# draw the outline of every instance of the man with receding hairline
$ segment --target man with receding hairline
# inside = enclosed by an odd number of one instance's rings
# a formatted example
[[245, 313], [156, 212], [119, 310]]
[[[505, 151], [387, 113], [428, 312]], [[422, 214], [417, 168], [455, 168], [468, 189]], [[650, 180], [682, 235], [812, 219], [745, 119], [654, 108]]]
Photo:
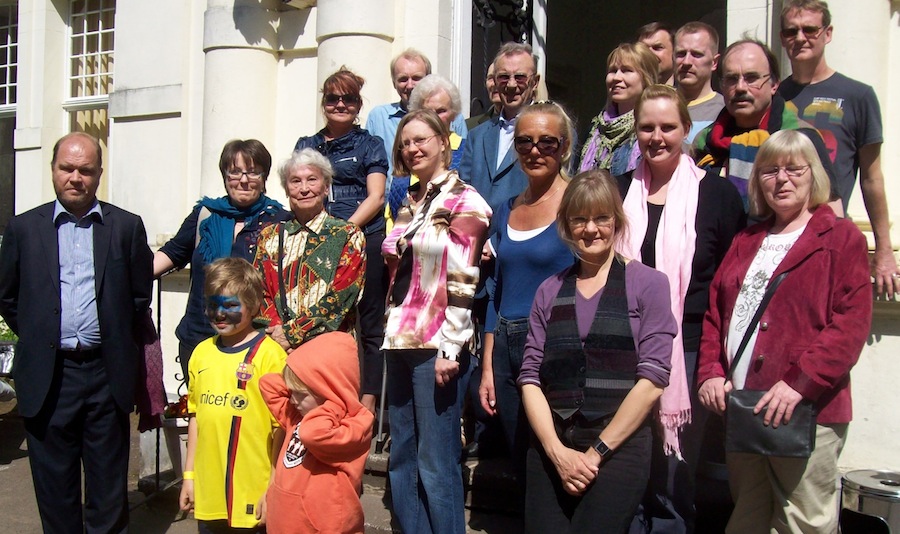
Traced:
[[[138, 321], [149, 311], [152, 281], [152, 257], [141, 218], [95, 198], [102, 171], [101, 147], [96, 139], [86, 133], [72, 133], [61, 138], [54, 147], [51, 168], [56, 200], [14, 217], [8, 224], [0, 252], [0, 314], [19, 337], [12, 375], [18, 388], [18, 409], [24, 419], [30, 464], [43, 530], [50, 533], [125, 532], [128, 526], [127, 475], [130, 444], [130, 420], [141, 363], [133, 332]], [[82, 506], [82, 468], [84, 472], [85, 499]]]
[[836, 187], [845, 211], [858, 174], [861, 193], [870, 219], [875, 241], [874, 270], [876, 293], [892, 299], [896, 293], [900, 293], [900, 270], [891, 246], [889, 217], [881, 161], [881, 149], [883, 138], [880, 105], [872, 87], [842, 75], [830, 67], [825, 58], [825, 49], [832, 39], [831, 15], [826, 2], [819, 0], [789, 0], [784, 3], [781, 15], [781, 43], [790, 60], [793, 72], [779, 87], [779, 94], [792, 105], [802, 119], [808, 121], [821, 131], [830, 152], [835, 153]]
[[[833, 198], [837, 198], [834, 193], [834, 168], [820, 133], [809, 124], [800, 119], [777, 93], [780, 78], [777, 58], [765, 44], [754, 39], [746, 38], [731, 44], [723, 54], [720, 66], [725, 107], [713, 123], [698, 133], [694, 140], [694, 155], [699, 167], [717, 172], [731, 181], [738, 189], [744, 202], [745, 210], [749, 207], [747, 196], [748, 183], [755, 156], [760, 146], [772, 133], [784, 129], [797, 129], [809, 137], [815, 146], [824, 167], [832, 181]], [[844, 214], [839, 205], [832, 204], [840, 216]]]
[[[415, 87], [421, 79], [432, 73], [432, 66], [430, 60], [421, 52], [409, 47], [390, 62], [390, 72], [393, 85], [400, 99], [398, 102], [381, 105], [372, 109], [368, 116], [365, 128], [370, 134], [380, 137], [384, 141], [385, 150], [388, 155], [392, 154], [394, 141], [400, 120], [407, 114], [410, 96]], [[463, 138], [467, 137], [467, 130], [464, 118], [459, 114], [451, 124], [451, 129]], [[390, 192], [390, 187], [392, 179], [393, 158], [388, 157], [388, 181], [386, 191]]]

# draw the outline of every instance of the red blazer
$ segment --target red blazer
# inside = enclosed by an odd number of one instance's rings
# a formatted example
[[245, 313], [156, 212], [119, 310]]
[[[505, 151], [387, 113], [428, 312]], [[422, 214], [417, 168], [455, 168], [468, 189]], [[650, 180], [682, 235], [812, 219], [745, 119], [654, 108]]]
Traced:
[[[807, 227], [773, 274], [773, 278], [784, 271], [791, 271], [776, 291], [761, 318], [758, 337], [752, 351], [745, 353], [744, 358], [752, 358], [745, 384], [746, 389], [767, 390], [780, 379], [817, 405], [819, 424], [846, 423], [852, 419], [849, 371], [857, 361], [870, 331], [873, 299], [865, 238], [851, 221], [837, 218], [826, 204], [816, 209]], [[710, 306], [704, 318], [698, 369], [698, 385], [711, 378], [725, 377], [727, 366], [725, 342], [734, 306], [746, 273], [773, 222], [769, 220], [746, 229], [736, 236], [713, 280], [710, 292]]]

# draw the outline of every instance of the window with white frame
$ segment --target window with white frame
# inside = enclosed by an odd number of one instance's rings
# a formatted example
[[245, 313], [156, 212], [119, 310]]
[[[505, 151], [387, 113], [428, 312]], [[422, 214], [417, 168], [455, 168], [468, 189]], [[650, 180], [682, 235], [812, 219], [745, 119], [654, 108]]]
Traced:
[[0, 0], [0, 232], [4, 231], [7, 223], [14, 213], [15, 185], [15, 158], [13, 142], [17, 96], [18, 39], [18, 2], [11, 0]]
[[[70, 131], [87, 132], [98, 139], [104, 154], [108, 154], [109, 127], [108, 104], [109, 94], [113, 91], [114, 65], [114, 47], [116, 0], [69, 0], [69, 31], [68, 90], [64, 107], [69, 113]], [[107, 179], [100, 184], [99, 196], [105, 197]]]
[[14, 109], [17, 95], [16, 91], [18, 59], [18, 7], [16, 2], [8, 3], [0, 2], [0, 111], [10, 108]]
[[73, 101], [84, 100], [105, 100], [113, 89], [115, 0], [72, 0], [69, 19], [70, 41], [69, 99]]

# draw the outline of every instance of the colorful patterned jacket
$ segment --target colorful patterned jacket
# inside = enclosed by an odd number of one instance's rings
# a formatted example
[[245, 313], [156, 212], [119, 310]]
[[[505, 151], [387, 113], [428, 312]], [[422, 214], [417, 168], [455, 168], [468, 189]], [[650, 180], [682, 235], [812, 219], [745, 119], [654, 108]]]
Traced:
[[[294, 348], [317, 335], [331, 331], [352, 331], [355, 323], [356, 306], [362, 293], [366, 261], [364, 233], [356, 225], [328, 215], [324, 210], [305, 226], [294, 219], [265, 228], [260, 235], [254, 264], [263, 276], [265, 288], [263, 313], [273, 324], [281, 324], [287, 339]], [[279, 255], [279, 234], [283, 230], [282, 256], [283, 280], [279, 281], [278, 259]]]

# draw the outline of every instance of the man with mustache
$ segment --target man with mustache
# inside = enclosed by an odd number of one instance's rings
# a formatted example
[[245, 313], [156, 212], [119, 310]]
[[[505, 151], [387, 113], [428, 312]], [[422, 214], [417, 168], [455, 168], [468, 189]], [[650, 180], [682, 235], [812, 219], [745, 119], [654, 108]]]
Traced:
[[831, 16], [827, 3], [820, 0], [792, 0], [785, 2], [781, 14], [781, 42], [791, 62], [792, 73], [779, 87], [778, 94], [787, 100], [800, 117], [813, 123], [822, 133], [829, 150], [835, 154], [836, 186], [845, 210], [859, 172], [860, 188], [875, 237], [874, 272], [877, 295], [885, 294], [892, 299], [895, 293], [900, 292], [900, 271], [891, 246], [888, 210], [880, 158], [883, 139], [881, 114], [878, 99], [871, 87], [838, 73], [827, 64], [825, 57], [825, 48], [832, 38]]
[[699, 131], [712, 123], [724, 107], [724, 97], [713, 89], [711, 83], [713, 73], [717, 67], [719, 59], [718, 49], [719, 43], [718, 32], [711, 26], [702, 22], [694, 21], [681, 26], [675, 33], [675, 50], [674, 59], [676, 67], [675, 73], [676, 89], [688, 105], [688, 111], [693, 124], [688, 136], [687, 143], [691, 142]]
[[[834, 186], [835, 176], [830, 156], [819, 132], [809, 124], [801, 120], [777, 93], [780, 80], [778, 61], [765, 44], [753, 39], [746, 38], [733, 43], [726, 49], [720, 66], [725, 107], [713, 123], [699, 132], [694, 141], [695, 159], [699, 167], [717, 172], [731, 181], [738, 189], [744, 202], [744, 208], [748, 210], [747, 187], [754, 160], [759, 147], [772, 133], [784, 129], [799, 129], [811, 139], [832, 182], [832, 200], [838, 199]], [[832, 207], [839, 216], [844, 215], [840, 202], [831, 202]]]

